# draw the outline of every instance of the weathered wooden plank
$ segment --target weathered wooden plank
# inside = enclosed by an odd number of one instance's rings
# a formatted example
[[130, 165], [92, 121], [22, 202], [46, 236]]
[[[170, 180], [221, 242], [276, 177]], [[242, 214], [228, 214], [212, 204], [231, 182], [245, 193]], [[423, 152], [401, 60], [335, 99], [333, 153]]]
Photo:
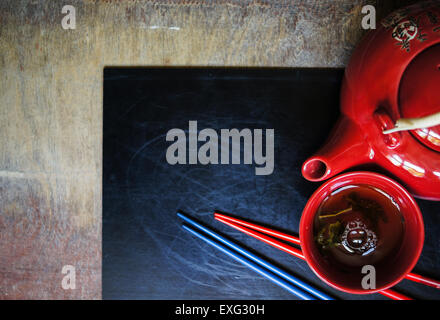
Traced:
[[[289, 1], [250, 0], [198, 1], [157, 0], [153, 1], [68, 1], [77, 8], [77, 30], [62, 30], [61, 25], [63, 1], [28, 1], [4, 0], [0, 3], [0, 240], [0, 298], [9, 299], [97, 298], [101, 298], [101, 215], [102, 129], [102, 67], [109, 65], [142, 66], [206, 65], [312, 67], [344, 67], [353, 48], [363, 33], [360, 27], [361, 7], [367, 3], [376, 5], [380, 17], [401, 5], [416, 1], [318, 1], [293, 0]], [[77, 272], [77, 290], [61, 289], [61, 267], [67, 264], [75, 265]]]

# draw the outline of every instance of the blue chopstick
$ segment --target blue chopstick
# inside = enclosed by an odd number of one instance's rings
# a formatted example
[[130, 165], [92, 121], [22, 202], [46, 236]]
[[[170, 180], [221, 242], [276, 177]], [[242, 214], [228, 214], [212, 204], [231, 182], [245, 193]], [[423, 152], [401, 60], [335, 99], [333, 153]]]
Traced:
[[268, 269], [277, 275], [281, 277], [306, 291], [322, 300], [333, 300], [333, 298], [306, 283], [272, 264], [262, 259], [256, 255], [241, 247], [221, 236], [215, 232], [195, 221], [184, 214], [178, 211], [177, 215], [185, 221], [198, 229], [203, 231], [217, 240], [240, 253], [256, 263]]
[[183, 228], [204, 241], [248, 267], [263, 276], [302, 299], [305, 300], [317, 300], [313, 297], [302, 290], [294, 286], [283, 280], [279, 277], [262, 268], [256, 264], [245, 258], [241, 256], [217, 242], [210, 239], [193, 229], [185, 225], [182, 225]]

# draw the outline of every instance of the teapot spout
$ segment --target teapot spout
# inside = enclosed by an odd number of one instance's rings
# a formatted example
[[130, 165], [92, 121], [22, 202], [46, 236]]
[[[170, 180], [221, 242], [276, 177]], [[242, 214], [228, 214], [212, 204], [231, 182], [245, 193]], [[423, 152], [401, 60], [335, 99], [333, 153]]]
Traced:
[[372, 162], [374, 156], [374, 152], [367, 142], [361, 130], [357, 124], [348, 118], [343, 116], [338, 121], [324, 146], [313, 156], [308, 159], [303, 163], [302, 170], [302, 174], [308, 181], [320, 181], [325, 180], [351, 167], [365, 163]]

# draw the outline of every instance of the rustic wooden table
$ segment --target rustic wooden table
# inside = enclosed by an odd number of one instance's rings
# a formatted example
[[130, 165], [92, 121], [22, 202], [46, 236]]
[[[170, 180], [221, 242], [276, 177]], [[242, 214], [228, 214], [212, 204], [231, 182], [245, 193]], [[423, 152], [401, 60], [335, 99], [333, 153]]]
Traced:
[[[68, 2], [76, 8], [76, 30], [64, 30], [61, 26], [63, 1], [26, 1], [4, 0], [0, 2], [0, 203], [0, 298], [7, 299], [101, 299], [102, 132], [103, 66], [259, 66], [308, 67], [344, 67], [363, 33], [360, 26], [362, 5], [375, 4], [379, 19], [396, 8], [415, 1], [391, 1], [337, 0], [333, 1], [205, 0], [192, 1], [162, 0], [113, 1], [72, 0]], [[61, 286], [63, 265], [73, 265], [76, 269], [76, 290], [64, 290]]]

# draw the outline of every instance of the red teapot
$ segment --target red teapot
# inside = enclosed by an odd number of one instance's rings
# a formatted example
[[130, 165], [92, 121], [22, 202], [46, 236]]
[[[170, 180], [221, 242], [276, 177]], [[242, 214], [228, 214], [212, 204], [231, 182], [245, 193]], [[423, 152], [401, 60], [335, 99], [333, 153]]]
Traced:
[[402, 118], [420, 118], [440, 112], [440, 1], [429, 1], [410, 6], [396, 11], [383, 20], [375, 30], [369, 31], [355, 50], [345, 71], [341, 92], [341, 116], [325, 144], [316, 154], [305, 161], [302, 168], [303, 177], [311, 181], [323, 181], [351, 167], [370, 163], [374, 163], [385, 169], [396, 179], [406, 186], [413, 195], [425, 199], [440, 200], [440, 125], [407, 131], [402, 131], [385, 134], [384, 131], [393, 128], [396, 121]]

